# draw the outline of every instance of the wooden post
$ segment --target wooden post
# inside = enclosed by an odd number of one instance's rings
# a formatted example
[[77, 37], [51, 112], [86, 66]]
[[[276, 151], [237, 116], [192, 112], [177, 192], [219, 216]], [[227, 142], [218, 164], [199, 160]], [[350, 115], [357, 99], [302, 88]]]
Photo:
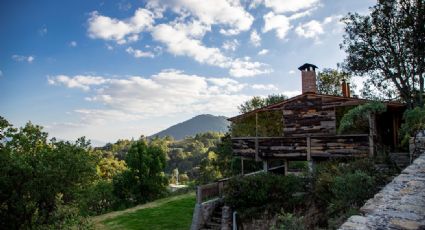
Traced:
[[263, 160], [263, 170], [266, 172], [268, 172], [268, 164], [267, 160]]
[[312, 137], [308, 136], [306, 141], [307, 143], [307, 161], [310, 161], [311, 159], [311, 138]]
[[369, 123], [369, 157], [373, 157], [374, 155], [374, 144], [375, 126], [375, 118], [374, 114], [370, 113], [368, 117]]
[[202, 202], [202, 190], [201, 186], [197, 186], [196, 198], [196, 202], [199, 204], [203, 203]]
[[288, 167], [289, 163], [288, 165], [288, 160], [286, 159], [284, 159], [284, 174], [285, 176], [288, 175]]
[[258, 138], [258, 114], [256, 111], [255, 116], [255, 159], [256, 161], [260, 161], [259, 155], [258, 152], [259, 147]]
[[311, 158], [311, 138], [312, 137], [308, 136], [306, 142], [307, 140], [307, 153], [308, 169], [311, 174], [313, 171], [313, 162]]
[[244, 160], [242, 156], [241, 159], [241, 174], [244, 175]]

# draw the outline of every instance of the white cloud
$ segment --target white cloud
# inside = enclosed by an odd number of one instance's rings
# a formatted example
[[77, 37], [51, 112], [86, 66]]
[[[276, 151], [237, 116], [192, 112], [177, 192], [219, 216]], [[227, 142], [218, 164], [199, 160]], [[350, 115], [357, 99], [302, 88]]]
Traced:
[[305, 9], [314, 7], [315, 6], [321, 1], [317, 0], [265, 0], [264, 3], [266, 7], [271, 8], [274, 12], [278, 13], [295, 12]]
[[21, 55], [12, 55], [12, 59], [19, 62], [25, 62], [32, 63], [35, 59], [35, 57], [31, 55], [27, 56]]
[[301, 93], [301, 91], [295, 90], [293, 91], [283, 91], [283, 92], [282, 94], [289, 97], [289, 98], [300, 95]]
[[272, 84], [254, 84], [251, 86], [253, 89], [262, 90], [277, 91], [278, 89], [277, 87]]
[[253, 45], [257, 47], [261, 45], [261, 38], [255, 29], [251, 32], [250, 37], [250, 41]]
[[106, 109], [80, 109], [76, 111], [80, 114], [83, 120], [93, 122], [99, 122], [117, 117], [124, 117], [126, 119], [141, 119], [145, 117], [151, 117], [177, 114], [188, 111], [195, 113], [213, 113], [226, 114], [235, 112], [238, 105], [248, 98], [248, 96], [241, 94], [241, 90], [246, 86], [233, 79], [225, 78], [208, 78], [203, 76], [193, 75], [189, 75], [177, 70], [165, 70], [148, 78], [137, 76], [117, 78], [109, 78], [97, 76], [75, 76], [73, 77], [62, 75], [47, 79], [50, 84], [61, 85], [71, 88], [80, 88], [86, 91], [89, 86], [96, 87], [96, 90], [88, 91], [91, 95], [86, 100], [93, 103], [101, 103], [107, 107]]
[[288, 74], [292, 75], [295, 74], [295, 70], [292, 70], [288, 71]]
[[[325, 26], [327, 26], [333, 22], [337, 22], [338, 22], [340, 17], [342, 16], [330, 16], [325, 18], [322, 22], [316, 20], [312, 20], [303, 24], [299, 25], [295, 30], [296, 34], [301, 37], [315, 39], [317, 43], [318, 41], [319, 36], [325, 33]], [[340, 25], [337, 23], [336, 25], [331, 28], [333, 33], [337, 33], [340, 29]]]
[[324, 31], [323, 27], [321, 23], [315, 20], [313, 20], [299, 26], [295, 29], [295, 32], [300, 36], [306, 38], [316, 38], [320, 35], [324, 33]]
[[259, 54], [257, 55], [265, 55], [270, 51], [267, 49], [263, 49], [257, 53]]
[[239, 43], [237, 39], [232, 39], [234, 40], [228, 40], [223, 43], [222, 48], [225, 50], [235, 51], [239, 45]]
[[225, 35], [235, 35], [243, 31], [249, 30], [254, 20], [253, 16], [248, 13], [240, 3], [239, 1], [231, 0], [218, 0], [210, 1], [188, 0], [150, 0], [148, 4], [147, 4], [150, 9], [160, 9], [161, 13], [167, 8], [169, 8], [178, 14], [186, 16], [190, 15], [198, 20], [202, 23], [209, 26], [215, 24], [224, 26], [220, 30], [221, 33]]
[[134, 41], [138, 39], [138, 34], [146, 30], [148, 30], [153, 26], [154, 22], [154, 17], [153, 13], [146, 9], [139, 8], [135, 12], [134, 16], [127, 19], [121, 20], [100, 15], [97, 11], [92, 12], [90, 17], [88, 20], [88, 33], [90, 37], [94, 39], [96, 38], [115, 41], [119, 44], [123, 44], [130, 41]]
[[276, 36], [281, 39], [284, 39], [289, 31], [292, 27], [290, 24], [290, 22], [289, 18], [284, 15], [277, 15], [272, 12], [269, 12], [269, 13], [263, 16], [265, 23], [263, 30], [263, 34], [269, 31], [274, 30], [276, 31]]
[[167, 47], [167, 51], [175, 55], [192, 57], [197, 62], [219, 67], [224, 68], [230, 68], [229, 73], [233, 76], [238, 77], [253, 76], [265, 73], [269, 73], [271, 70], [263, 63], [255, 62], [227, 57], [217, 48], [204, 46], [201, 41], [190, 37], [185, 30], [179, 30], [179, 29], [167, 24], [161, 24], [154, 27], [152, 32], [152, 36], [154, 40], [164, 43]]
[[132, 55], [136, 58], [140, 58], [145, 57], [153, 58], [154, 56], [155, 55], [151, 52], [146, 52], [141, 50], [135, 49], [131, 48], [133, 47], [128, 47], [126, 50], [126, 52]]
[[51, 85], [63, 85], [69, 88], [78, 88], [86, 91], [90, 90], [90, 86], [95, 85], [100, 85], [106, 83], [108, 80], [102, 77], [98, 76], [83, 75], [79, 75], [72, 77], [71, 77], [64, 75], [56, 75], [58, 76], [48, 77], [48, 83]]
[[78, 45], [76, 41], [71, 41], [70, 43], [69, 41], [69, 46], [72, 47], [77, 47], [77, 45]]
[[242, 59], [236, 59], [232, 61], [230, 70], [229, 71], [230, 75], [234, 76], [235, 77], [250, 77], [262, 74], [266, 74], [274, 71], [269, 67], [263, 63], [247, 61]]

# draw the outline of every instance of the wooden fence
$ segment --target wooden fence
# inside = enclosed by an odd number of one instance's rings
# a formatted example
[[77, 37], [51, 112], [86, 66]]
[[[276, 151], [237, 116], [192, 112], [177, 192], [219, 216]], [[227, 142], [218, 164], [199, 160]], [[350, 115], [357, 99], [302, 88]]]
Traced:
[[[228, 183], [231, 178], [225, 178], [219, 180], [215, 182], [204, 185], [201, 185], [197, 187], [196, 196], [196, 202], [198, 203], [202, 203], [209, 200], [216, 198], [223, 197], [224, 190]], [[245, 174], [242, 176], [247, 176], [254, 175], [265, 171], [262, 170], [250, 173]]]

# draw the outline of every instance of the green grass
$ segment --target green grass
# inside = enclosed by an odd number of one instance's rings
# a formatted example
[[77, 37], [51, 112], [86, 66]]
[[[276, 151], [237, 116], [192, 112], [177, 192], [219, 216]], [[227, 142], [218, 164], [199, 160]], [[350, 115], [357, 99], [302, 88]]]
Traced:
[[137, 210], [130, 212], [124, 212], [124, 213], [108, 219], [101, 221], [101, 223], [105, 229], [153, 229], [151, 230], [160, 229], [190, 229], [195, 201], [195, 197], [193, 193], [186, 194], [175, 197], [168, 198], [157, 201], [141, 206]]

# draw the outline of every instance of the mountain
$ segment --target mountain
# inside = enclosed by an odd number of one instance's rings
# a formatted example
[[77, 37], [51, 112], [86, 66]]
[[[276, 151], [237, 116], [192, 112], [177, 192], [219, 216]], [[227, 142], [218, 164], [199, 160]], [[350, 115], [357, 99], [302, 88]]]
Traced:
[[187, 136], [193, 136], [199, 133], [208, 132], [206, 131], [227, 132], [228, 130], [229, 122], [226, 117], [222, 116], [216, 116], [208, 114], [202, 114], [204, 115], [199, 115], [185, 121], [172, 126], [164, 130], [152, 135], [151, 137], [160, 136], [158, 137], [171, 136], [176, 140], [180, 140], [183, 139]]

